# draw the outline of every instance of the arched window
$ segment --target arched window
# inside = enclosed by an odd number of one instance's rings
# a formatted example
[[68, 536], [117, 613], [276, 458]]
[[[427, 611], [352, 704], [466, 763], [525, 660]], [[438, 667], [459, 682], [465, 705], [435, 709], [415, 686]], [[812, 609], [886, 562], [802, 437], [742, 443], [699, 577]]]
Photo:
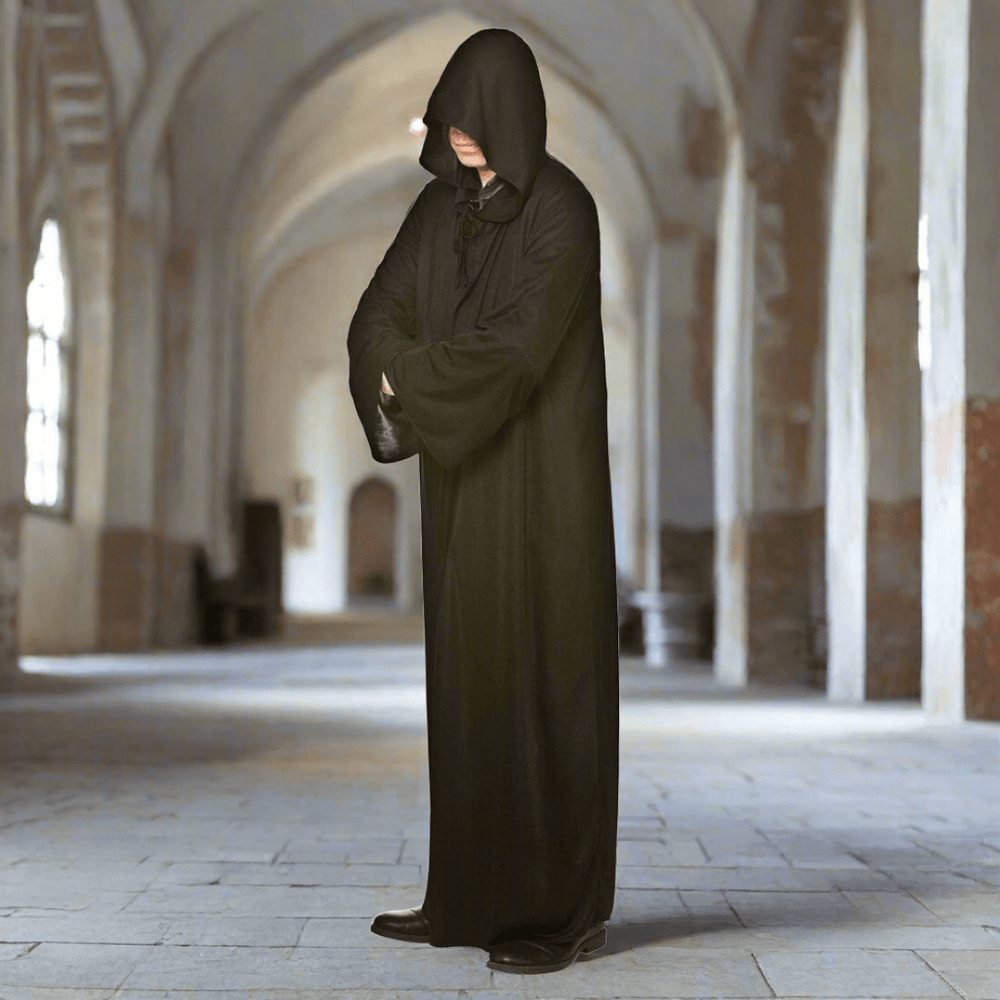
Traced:
[[43, 224], [39, 250], [27, 295], [28, 344], [27, 349], [27, 401], [25, 498], [32, 507], [63, 512], [67, 506], [67, 469], [70, 413], [69, 346], [69, 304], [62, 235], [59, 225], [53, 218]]

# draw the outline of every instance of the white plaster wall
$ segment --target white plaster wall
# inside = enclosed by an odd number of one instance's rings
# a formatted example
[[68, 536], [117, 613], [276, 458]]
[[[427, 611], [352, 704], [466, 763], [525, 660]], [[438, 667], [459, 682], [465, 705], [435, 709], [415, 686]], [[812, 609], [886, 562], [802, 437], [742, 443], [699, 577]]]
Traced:
[[831, 698], [862, 701], [865, 693], [866, 645], [867, 433], [865, 414], [865, 262], [868, 117], [866, 43], [863, 0], [851, 0], [840, 90], [841, 97], [832, 165], [826, 307], [826, 401], [827, 405], [826, 588], [829, 629], [828, 692]]

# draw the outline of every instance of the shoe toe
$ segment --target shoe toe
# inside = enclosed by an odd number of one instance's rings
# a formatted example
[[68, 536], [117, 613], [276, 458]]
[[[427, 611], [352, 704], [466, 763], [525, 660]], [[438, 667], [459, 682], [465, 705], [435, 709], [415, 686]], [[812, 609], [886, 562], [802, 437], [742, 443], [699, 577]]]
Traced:
[[412, 909], [387, 911], [376, 916], [372, 922], [371, 929], [374, 933], [384, 936], [423, 943], [427, 943], [429, 939], [429, 924], [421, 909]]

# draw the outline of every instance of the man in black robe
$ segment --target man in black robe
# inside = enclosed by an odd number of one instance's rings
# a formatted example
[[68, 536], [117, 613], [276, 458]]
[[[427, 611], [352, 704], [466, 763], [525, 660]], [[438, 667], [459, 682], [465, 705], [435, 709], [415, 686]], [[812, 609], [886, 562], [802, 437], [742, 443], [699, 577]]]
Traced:
[[385, 462], [420, 455], [430, 806], [429, 866], [422, 906], [380, 914], [371, 929], [388, 937], [440, 946], [471, 945], [490, 951], [489, 967], [514, 972], [551, 972], [602, 946], [614, 901], [618, 789], [618, 636], [597, 213], [593, 198], [574, 173], [546, 152], [545, 100], [534, 55], [515, 32], [489, 28], [468, 38], [452, 56], [429, 100], [420, 164], [435, 176], [419, 194], [360, 302], [348, 334], [351, 392], [375, 459]]

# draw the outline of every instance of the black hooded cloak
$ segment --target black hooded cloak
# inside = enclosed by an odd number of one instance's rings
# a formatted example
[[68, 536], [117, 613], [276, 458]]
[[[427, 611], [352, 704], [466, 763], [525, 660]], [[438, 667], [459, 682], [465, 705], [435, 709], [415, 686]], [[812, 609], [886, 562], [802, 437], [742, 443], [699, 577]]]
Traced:
[[[433, 945], [489, 946], [518, 936], [563, 943], [612, 913], [615, 883], [618, 780], [618, 635], [597, 212], [589, 191], [568, 168], [547, 154], [545, 101], [534, 55], [519, 35], [490, 28], [472, 35], [454, 52], [429, 100], [421, 164], [435, 176], [419, 194], [360, 302], [348, 334], [351, 393], [376, 460], [393, 461], [420, 454], [430, 802], [430, 847], [424, 910]], [[477, 170], [461, 165], [447, 138], [450, 125], [474, 137], [499, 179], [483, 190]], [[383, 370], [396, 397], [379, 394]]]

